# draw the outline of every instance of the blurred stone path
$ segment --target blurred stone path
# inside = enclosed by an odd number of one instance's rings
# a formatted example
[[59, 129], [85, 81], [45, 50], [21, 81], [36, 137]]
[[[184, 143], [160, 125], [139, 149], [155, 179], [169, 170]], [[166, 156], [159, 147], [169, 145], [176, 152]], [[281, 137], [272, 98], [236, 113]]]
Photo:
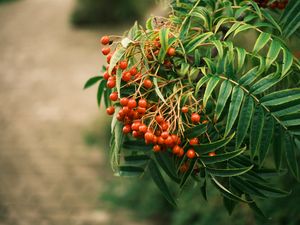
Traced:
[[[100, 192], [105, 184], [105, 179], [113, 174], [104, 169], [106, 164], [100, 149], [87, 147], [83, 139], [83, 130], [93, 122], [97, 117], [105, 122], [106, 117], [99, 117], [99, 112], [96, 106], [95, 95], [96, 90], [82, 91], [83, 84], [92, 74], [97, 74], [102, 60], [99, 53], [98, 40], [103, 32], [74, 30], [69, 24], [69, 15], [75, 0], [21, 0], [8, 4], [0, 5], [0, 183], [0, 225], [93, 225], [128, 224], [133, 225], [142, 223], [130, 221], [126, 213], [116, 212], [120, 219], [104, 210], [98, 198]], [[122, 221], [122, 215], [127, 218]]]

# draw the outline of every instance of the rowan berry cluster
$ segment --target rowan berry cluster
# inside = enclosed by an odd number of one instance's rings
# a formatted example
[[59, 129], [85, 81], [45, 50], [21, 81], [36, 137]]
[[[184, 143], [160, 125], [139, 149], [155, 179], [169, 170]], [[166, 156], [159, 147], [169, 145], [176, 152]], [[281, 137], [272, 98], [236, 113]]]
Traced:
[[[166, 104], [161, 104], [161, 101], [152, 99], [150, 95], [156, 91], [151, 77], [156, 69], [155, 66], [151, 69], [146, 70], [144, 65], [140, 62], [133, 65], [126, 59], [119, 60], [109, 74], [109, 64], [114, 53], [108, 45], [112, 43], [109, 36], [105, 36], [100, 39], [103, 46], [102, 52], [107, 58], [108, 65], [103, 76], [107, 83], [107, 88], [113, 89], [109, 97], [113, 104], [106, 110], [108, 115], [112, 115], [116, 114], [116, 119], [123, 123], [123, 133], [138, 139], [144, 139], [146, 145], [152, 145], [153, 152], [169, 151], [178, 157], [183, 157], [185, 154], [187, 158], [192, 159], [199, 156], [192, 147], [200, 144], [198, 137], [188, 139], [184, 137], [183, 133], [179, 131], [179, 127], [184, 125], [178, 123], [178, 115], [174, 116]], [[179, 117], [184, 117], [184, 119], [189, 126], [194, 126], [208, 123], [208, 121], [202, 113], [202, 109], [195, 110], [195, 108], [188, 105], [178, 106], [178, 102], [174, 97], [170, 103], [179, 107]], [[161, 46], [159, 37], [157, 37], [146, 45], [145, 50], [146, 57], [149, 62], [154, 61], [160, 51]], [[172, 57], [176, 56], [176, 46], [168, 47], [163, 65], [170, 68], [173, 66]], [[121, 73], [121, 93], [116, 92], [116, 87], [117, 73]], [[164, 86], [168, 81], [164, 83], [159, 83], [158, 85]], [[215, 157], [215, 152], [208, 154]]]
[[278, 9], [282, 10], [285, 9], [288, 3], [288, 0], [278, 0], [274, 1], [268, 0], [254, 0], [259, 6], [263, 8]]

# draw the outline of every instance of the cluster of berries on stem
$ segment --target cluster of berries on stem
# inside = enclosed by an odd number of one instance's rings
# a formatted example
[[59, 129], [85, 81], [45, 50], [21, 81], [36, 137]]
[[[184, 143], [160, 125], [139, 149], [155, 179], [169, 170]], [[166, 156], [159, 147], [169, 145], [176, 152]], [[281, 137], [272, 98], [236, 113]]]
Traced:
[[[157, 70], [154, 65], [151, 69], [144, 69], [146, 68], [141, 61], [133, 65], [126, 58], [119, 61], [109, 73], [110, 63], [111, 59], [114, 53], [109, 46], [113, 43], [108, 36], [103, 36], [100, 41], [104, 46], [101, 53], [106, 57], [108, 65], [103, 76], [107, 82], [106, 87], [112, 90], [109, 98], [113, 104], [106, 109], [108, 115], [115, 115], [117, 120], [123, 124], [123, 131], [124, 135], [130, 135], [134, 138], [139, 139], [143, 139], [146, 145], [151, 145], [154, 152], [161, 152], [168, 151], [180, 158], [185, 155], [189, 160], [201, 156], [194, 150], [194, 146], [200, 146], [199, 137], [187, 139], [182, 131], [182, 127], [186, 126], [191, 127], [208, 123], [208, 121], [200, 108], [195, 107], [198, 103], [195, 99], [193, 105], [184, 105], [180, 106], [174, 95], [169, 96], [167, 105], [158, 100], [150, 98], [150, 94], [154, 92], [153, 76], [158, 77]], [[145, 49], [147, 60], [154, 61], [159, 53], [161, 46], [159, 37], [156, 37], [153, 42], [149, 43]], [[173, 67], [172, 58], [177, 55], [176, 46], [170, 46], [166, 53], [167, 56], [163, 64], [165, 68]], [[116, 86], [117, 84], [117, 73], [121, 74], [121, 93], [118, 93]], [[167, 81], [165, 78], [159, 77], [167, 82], [157, 83], [158, 88], [162, 88], [167, 84], [175, 81]], [[124, 89], [135, 90], [128, 94]], [[216, 156], [214, 152], [208, 156]], [[173, 109], [178, 107], [178, 111]], [[183, 91], [184, 87], [179, 90]]]

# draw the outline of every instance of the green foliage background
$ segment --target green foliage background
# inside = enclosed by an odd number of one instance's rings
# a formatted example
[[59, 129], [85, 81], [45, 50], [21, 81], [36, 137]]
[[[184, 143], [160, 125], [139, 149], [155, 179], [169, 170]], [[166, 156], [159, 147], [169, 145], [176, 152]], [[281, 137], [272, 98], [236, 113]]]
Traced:
[[79, 26], [92, 25], [108, 25], [118, 23], [122, 24], [131, 22], [141, 18], [145, 15], [145, 10], [152, 6], [154, 4], [154, 0], [125, 0], [127, 1], [119, 0], [78, 0], [74, 11], [71, 17], [72, 24]]

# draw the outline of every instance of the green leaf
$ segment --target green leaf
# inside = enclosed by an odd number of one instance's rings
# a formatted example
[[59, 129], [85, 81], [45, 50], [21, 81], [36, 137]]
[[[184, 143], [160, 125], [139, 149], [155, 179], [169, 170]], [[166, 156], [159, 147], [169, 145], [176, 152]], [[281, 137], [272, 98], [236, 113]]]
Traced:
[[243, 31], [245, 31], [249, 29], [253, 28], [253, 26], [248, 24], [245, 24], [241, 26], [236, 29], [233, 36], [235, 37], [237, 34]]
[[268, 33], [262, 32], [259, 36], [255, 43], [253, 50], [253, 52], [257, 53], [258, 52], [267, 44], [271, 37], [272, 36]]
[[140, 167], [132, 166], [120, 166], [119, 169], [118, 173], [117, 173], [114, 175], [125, 177], [136, 177], [140, 176], [144, 173], [144, 169]]
[[226, 145], [234, 138], [235, 134], [234, 132], [230, 137], [226, 138], [213, 142], [206, 144], [195, 145], [194, 148], [197, 153], [201, 155], [203, 154], [207, 154], [208, 153], [213, 152], [225, 146]]
[[285, 145], [286, 157], [289, 169], [290, 169], [290, 171], [296, 179], [299, 179], [299, 171], [297, 159], [295, 148], [293, 141], [291, 137], [288, 132], [285, 132]]
[[193, 158], [195, 159], [191, 159], [190, 161], [188, 170], [184, 173], [183, 177], [180, 183], [180, 188], [184, 187], [184, 186], [186, 183], [188, 179], [191, 175], [194, 170], [194, 168], [197, 162], [197, 158]]
[[204, 33], [200, 35], [199, 35], [191, 40], [186, 46], [187, 53], [189, 53], [193, 51], [197, 48], [209, 38], [213, 35], [215, 35], [211, 32], [206, 32], [208, 33]]
[[235, 168], [219, 169], [206, 167], [206, 172], [214, 176], [221, 177], [228, 177], [239, 176], [245, 173], [246, 173], [253, 168], [253, 165], [249, 167], [239, 168]]
[[160, 90], [158, 86], [158, 83], [157, 78], [155, 75], [153, 78], [154, 88], [155, 86], [155, 91], [159, 98], [165, 103], [166, 103], [166, 101], [163, 96], [163, 95]]
[[112, 131], [112, 135], [110, 153], [109, 151], [110, 158], [110, 162], [113, 172], [118, 171], [118, 167], [120, 162], [120, 154], [121, 148], [123, 141], [124, 136], [122, 130], [123, 125], [119, 122], [116, 122], [116, 123]]
[[97, 76], [91, 78], [85, 83], [84, 88], [85, 89], [86, 89], [92, 86], [98, 82], [99, 81], [103, 79], [103, 77]]
[[149, 167], [148, 167], [152, 178], [155, 183], [160, 190], [168, 201], [174, 206], [176, 207], [176, 202], [167, 185], [160, 171], [155, 162], [156, 161], [150, 160], [149, 165]]
[[220, 40], [215, 40], [211, 43], [213, 43], [217, 49], [218, 53], [218, 57], [221, 58], [223, 58], [223, 55], [224, 53], [222, 44]]
[[284, 135], [283, 134], [282, 127], [281, 125], [277, 125], [275, 129], [273, 143], [273, 152], [274, 160], [277, 171], [280, 170], [282, 162], [283, 150], [283, 144], [284, 140], [283, 139]]
[[160, 28], [159, 34], [161, 46], [160, 52], [159, 50], [158, 61], [161, 63], [163, 63], [169, 47], [169, 32], [170, 32], [169, 28], [165, 28], [165, 27], [161, 29]]
[[232, 32], [234, 32], [240, 25], [241, 27], [241, 23], [237, 22], [233, 24], [230, 29], [229, 29], [224, 37], [225, 40]]
[[270, 88], [276, 84], [280, 81], [281, 81], [279, 73], [273, 73], [269, 75], [265, 77], [264, 77], [258, 81], [250, 88], [250, 92], [252, 92], [252, 94], [257, 95], [262, 93], [266, 91]]
[[278, 24], [274, 19], [273, 16], [272, 16], [265, 10], [263, 10], [262, 13], [265, 18], [273, 25], [274, 25], [279, 32], [282, 33], [282, 32], [281, 28]]
[[249, 85], [254, 82], [255, 79], [257, 78], [258, 74], [257, 75], [258, 71], [258, 67], [254, 67], [245, 74], [243, 75], [239, 81], [240, 85], [245, 86]]
[[182, 40], [183, 40], [188, 33], [191, 23], [191, 17], [189, 16], [187, 16], [184, 21], [181, 27], [179, 34], [179, 39]]
[[299, 126], [300, 124], [300, 113], [298, 112], [291, 114], [280, 117], [280, 119], [282, 122], [282, 124], [288, 127], [293, 126]]
[[261, 139], [262, 132], [264, 124], [264, 112], [262, 108], [263, 107], [257, 106], [254, 113], [252, 122], [251, 126], [250, 135], [250, 150], [251, 158], [253, 159], [256, 154], [258, 149], [259, 143]]
[[258, 151], [258, 153], [259, 165], [262, 166], [266, 157], [268, 153], [273, 136], [274, 130], [274, 120], [272, 116], [271, 115], [267, 115], [264, 120], [264, 124], [261, 136], [261, 140], [259, 144]]
[[268, 197], [264, 195], [264, 194], [253, 185], [248, 182], [247, 181], [242, 179], [238, 177], [235, 177], [231, 179], [232, 186], [240, 190], [245, 193], [253, 195], [264, 199]]
[[269, 67], [277, 58], [279, 54], [281, 49], [281, 45], [277, 40], [273, 40], [270, 45], [270, 46], [267, 56], [266, 63], [266, 67], [269, 68]]
[[246, 50], [243, 48], [236, 48], [237, 53], [237, 57], [238, 65], [237, 70], [238, 72], [242, 70], [241, 69], [245, 66], [246, 53]]
[[222, 112], [230, 95], [232, 91], [232, 86], [229, 80], [225, 80], [221, 85], [217, 102], [215, 112], [214, 121], [217, 121], [221, 115]]
[[248, 206], [249, 204], [249, 206], [254, 212], [257, 216], [264, 220], [267, 220], [268, 219], [262, 211], [253, 200], [249, 195], [247, 195], [245, 196], [247, 201], [249, 201]]
[[161, 153], [162, 152], [159, 152], [155, 154], [155, 157], [160, 166], [164, 171], [171, 179], [177, 183], [181, 182], [180, 181], [180, 180], [176, 173], [176, 169], [173, 161], [170, 154], [166, 154], [165, 152]]
[[254, 102], [251, 96], [246, 96], [241, 110], [238, 124], [237, 131], [236, 144], [236, 148], [239, 148], [243, 142], [243, 141], [246, 136], [248, 132], [249, 127], [251, 123], [252, 116], [254, 111]]
[[238, 196], [234, 194], [226, 188], [217, 180], [212, 176], [211, 177], [212, 183], [214, 184], [216, 188], [220, 191], [223, 196], [230, 199], [234, 201], [241, 202], [245, 202], [245, 203], [249, 202], [245, 200]]
[[236, 205], [236, 202], [231, 200], [232, 199], [229, 199], [225, 197], [223, 197], [223, 203], [229, 215], [232, 215], [234, 209]]
[[282, 48], [283, 54], [283, 59], [282, 72], [282, 76], [284, 76], [290, 69], [293, 63], [293, 56], [290, 51], [285, 48]]
[[203, 100], [203, 107], [205, 108], [207, 104], [209, 98], [210, 98], [213, 91], [215, 89], [218, 84], [220, 80], [220, 78], [216, 76], [214, 76], [210, 78], [207, 85], [204, 95]]
[[217, 163], [226, 161], [235, 157], [243, 153], [246, 149], [247, 148], [243, 148], [231, 152], [227, 152], [222, 154], [218, 154], [215, 156], [200, 156], [200, 160], [205, 164], [207, 165]]
[[228, 114], [226, 126], [225, 132], [225, 136], [227, 136], [231, 130], [238, 116], [239, 111], [243, 100], [244, 94], [243, 90], [238, 86], [235, 86], [233, 89], [232, 94], [231, 101]]
[[291, 193], [280, 189], [274, 188], [260, 183], [254, 182], [250, 180], [248, 180], [248, 183], [253, 185], [254, 186], [261, 192], [266, 196], [268, 197], [277, 198], [285, 197]]
[[198, 125], [194, 127], [190, 128], [186, 130], [185, 129], [184, 136], [187, 138], [191, 138], [198, 137], [207, 131], [207, 125], [203, 124], [199, 124], [201, 125]]
[[197, 96], [201, 87], [209, 81], [210, 77], [208, 76], [203, 76], [198, 82], [195, 89], [194, 95]]
[[300, 88], [296, 88], [294, 89], [288, 89], [275, 92], [271, 93], [272, 94], [267, 95], [262, 98], [261, 99], [262, 104], [266, 106], [275, 106], [279, 105], [293, 101], [300, 99]]
[[104, 92], [104, 89], [106, 85], [106, 83], [103, 79], [99, 84], [97, 94], [97, 102], [99, 107], [101, 104], [102, 97]]
[[146, 164], [149, 160], [151, 158], [147, 155], [144, 154], [140, 155], [133, 155], [125, 156], [124, 158], [126, 165], [130, 164], [137, 165], [142, 165]]
[[112, 71], [117, 64], [122, 58], [124, 55], [126, 51], [126, 49], [122, 47], [118, 47], [120, 48], [117, 48], [110, 61], [108, 73], [111, 74]]

